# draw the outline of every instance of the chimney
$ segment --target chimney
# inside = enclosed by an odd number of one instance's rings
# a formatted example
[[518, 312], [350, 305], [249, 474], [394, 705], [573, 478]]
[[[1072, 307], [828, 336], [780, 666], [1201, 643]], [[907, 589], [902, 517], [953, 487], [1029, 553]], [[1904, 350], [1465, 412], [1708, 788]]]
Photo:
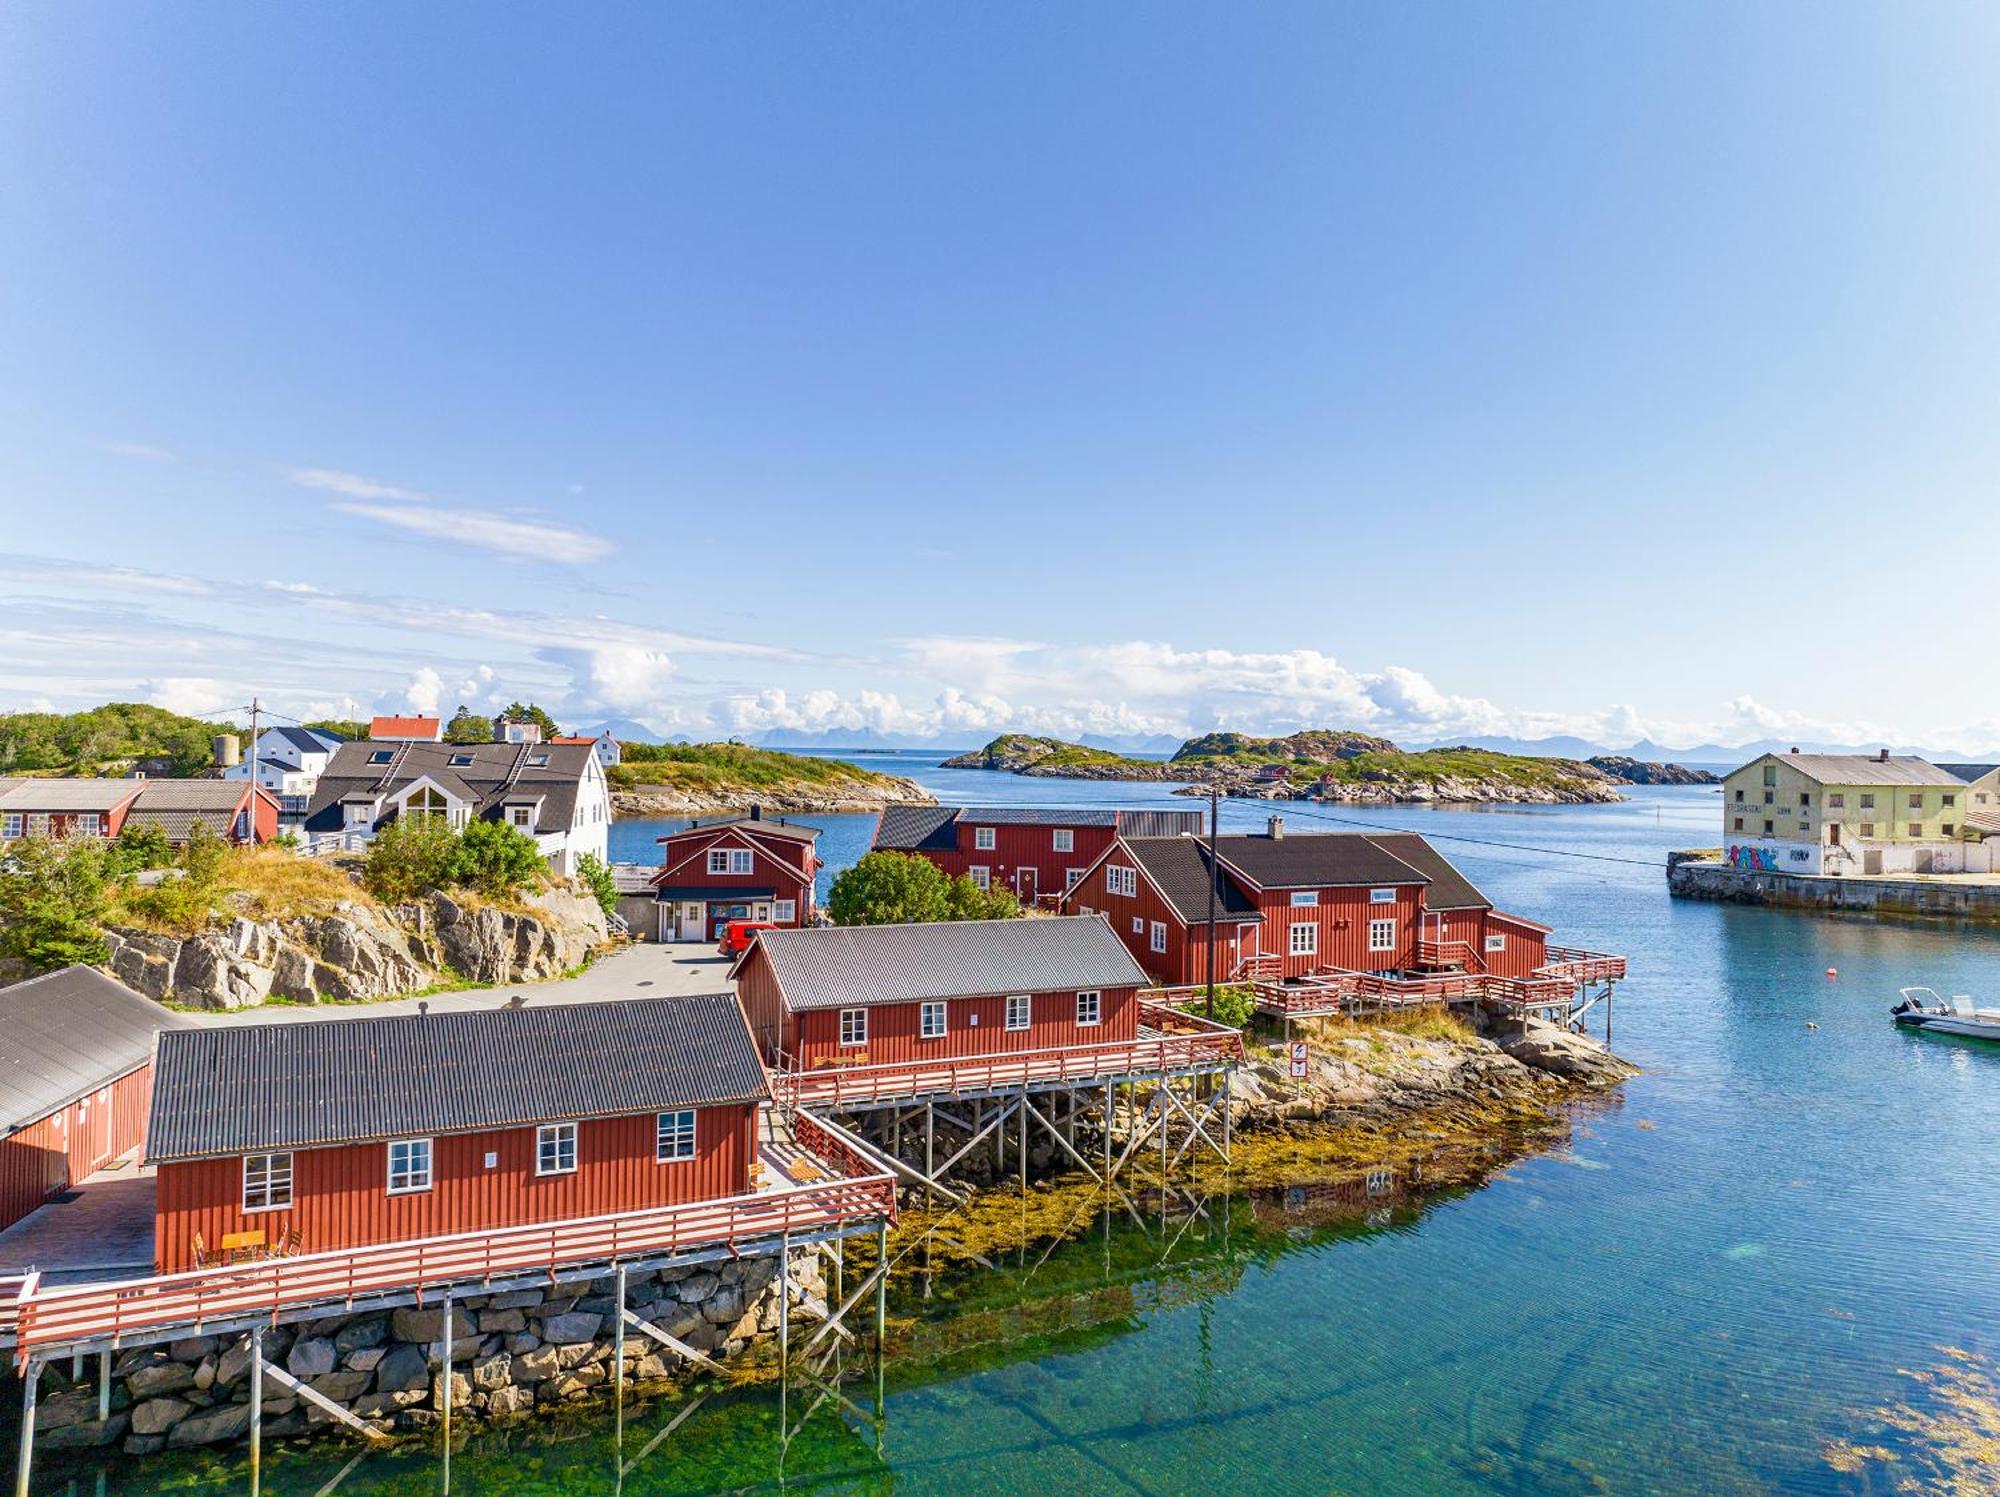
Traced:
[[1271, 839], [1276, 840], [1282, 839], [1284, 835], [1284, 821], [1281, 816], [1273, 815], [1268, 818], [1267, 827], [1267, 834]]
[[753, 803], [749, 809], [749, 819], [753, 821], [761, 821], [762, 817], [761, 805], [757, 803]]
[[1798, 746], [1792, 746], [1789, 750], [1790, 755], [1797, 755], [1801, 752]]
[[1890, 752], [1888, 748], [1884, 748], [1879, 751], [1877, 756], [1878, 762], [1887, 764], [1890, 758]]

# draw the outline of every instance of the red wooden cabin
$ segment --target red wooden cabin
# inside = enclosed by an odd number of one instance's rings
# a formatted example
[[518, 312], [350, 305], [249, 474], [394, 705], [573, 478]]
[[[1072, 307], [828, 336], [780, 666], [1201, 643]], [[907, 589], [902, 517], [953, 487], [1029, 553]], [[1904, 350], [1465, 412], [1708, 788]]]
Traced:
[[0, 989], [0, 1172], [0, 1228], [12, 1223], [143, 1143], [150, 1095], [154, 1038], [161, 1030], [185, 1027], [189, 1022], [94, 969], [77, 965]]
[[[1499, 911], [1446, 858], [1415, 834], [1340, 833], [1289, 835], [1275, 816], [1264, 834], [1228, 834], [1217, 838], [1213, 879], [1216, 891], [1216, 976], [1223, 980], [1252, 969], [1267, 977], [1297, 977], [1325, 969], [1392, 974], [1445, 970], [1523, 978], [1546, 961], [1548, 928]], [[1206, 982], [1211, 868], [1208, 844], [1203, 838], [1119, 838], [1061, 903], [1065, 910], [1106, 915], [1137, 961], [1167, 986]]]
[[1138, 990], [1147, 980], [1103, 919], [1070, 917], [821, 928], [766, 932], [734, 965], [738, 996], [760, 1051], [773, 1068], [807, 1070], [830, 1066], [896, 1065], [1132, 1041], [1139, 1035]]
[[169, 1031], [159, 1047], [146, 1158], [157, 1166], [156, 1250], [161, 1273], [196, 1267], [203, 1250], [323, 1251], [624, 1212], [741, 1195], [752, 1190], [758, 1108], [768, 1095], [764, 1073], [733, 996], [713, 995]]
[[124, 820], [129, 824], [158, 826], [172, 846], [185, 845], [197, 824], [232, 842], [268, 843], [278, 836], [280, 806], [276, 794], [240, 779], [147, 780]]
[[912, 806], [884, 808], [871, 850], [901, 852], [926, 857], [950, 877], [969, 876], [984, 888], [996, 884], [1012, 889], [1024, 902], [1059, 895], [1082, 876], [1118, 836], [1175, 836], [1204, 830], [1204, 814], [1199, 811], [1085, 808], [971, 807]]
[[0, 843], [24, 837], [65, 838], [75, 836], [116, 837], [135, 801], [149, 782], [141, 779], [51, 778], [0, 779]]
[[658, 913], [656, 936], [661, 941], [718, 941], [730, 920], [751, 920], [788, 928], [809, 925], [815, 917], [815, 880], [821, 864], [816, 851], [818, 828], [767, 817], [754, 805], [747, 815], [697, 823], [660, 839], [665, 848], [661, 867], [651, 880]]

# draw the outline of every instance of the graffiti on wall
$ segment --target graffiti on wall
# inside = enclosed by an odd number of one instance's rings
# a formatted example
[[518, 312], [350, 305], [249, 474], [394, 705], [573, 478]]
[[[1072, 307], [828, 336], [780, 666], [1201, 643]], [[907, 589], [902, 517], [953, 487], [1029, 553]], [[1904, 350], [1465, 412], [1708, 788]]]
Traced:
[[1728, 861], [1737, 871], [1750, 872], [1778, 872], [1778, 862], [1775, 850], [1751, 845], [1731, 845], [1727, 851]]

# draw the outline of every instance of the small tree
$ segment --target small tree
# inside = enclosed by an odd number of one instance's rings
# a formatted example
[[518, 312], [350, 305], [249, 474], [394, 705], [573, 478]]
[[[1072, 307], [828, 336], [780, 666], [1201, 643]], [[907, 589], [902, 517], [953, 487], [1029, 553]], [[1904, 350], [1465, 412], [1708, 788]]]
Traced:
[[505, 898], [547, 873], [546, 861], [533, 839], [512, 825], [499, 821], [480, 820], [469, 823], [460, 837], [448, 869], [451, 882], [470, 888], [490, 898]]
[[378, 899], [390, 904], [405, 903], [450, 883], [453, 861], [458, 849], [459, 837], [442, 818], [433, 816], [400, 817], [381, 830], [369, 845], [362, 873], [363, 886]]
[[164, 830], [155, 823], [142, 823], [128, 820], [109, 850], [109, 862], [114, 877], [129, 872], [166, 868], [174, 862], [174, 852]]
[[882, 851], [869, 853], [834, 879], [829, 894], [829, 912], [837, 925], [865, 925], [939, 921], [951, 918], [948, 879], [931, 861], [915, 855]]
[[94, 839], [60, 843], [32, 837], [12, 844], [4, 870], [0, 872], [0, 956], [18, 958], [39, 973], [71, 965], [103, 963], [109, 956], [97, 924], [105, 907], [106, 849]]
[[[516, 702], [512, 703], [497, 716], [502, 718], [534, 723], [539, 726], [545, 742], [559, 736], [559, 727], [549, 714], [537, 704]], [[489, 738], [492, 725], [489, 721]]]
[[473, 712], [468, 706], [461, 704], [445, 727], [443, 736], [446, 742], [462, 744], [486, 743], [493, 740], [493, 722], [491, 718]]
[[967, 875], [961, 875], [949, 881], [947, 893], [948, 920], [983, 920], [1014, 918], [1023, 915], [1022, 905], [1014, 893], [1003, 885], [983, 889]]
[[618, 894], [615, 878], [608, 862], [592, 853], [582, 853], [578, 859], [577, 877], [589, 890], [608, 917], [616, 913]]

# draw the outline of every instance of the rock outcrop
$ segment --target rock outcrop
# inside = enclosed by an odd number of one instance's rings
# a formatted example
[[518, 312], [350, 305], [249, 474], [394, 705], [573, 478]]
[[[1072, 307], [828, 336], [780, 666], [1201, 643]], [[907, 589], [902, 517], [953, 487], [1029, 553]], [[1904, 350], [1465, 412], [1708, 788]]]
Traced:
[[407, 994], [453, 979], [495, 983], [544, 980], [574, 969], [608, 934], [605, 916], [595, 900], [561, 886], [530, 897], [522, 911], [463, 902], [439, 893], [426, 901], [384, 910], [356, 900], [330, 913], [279, 921], [237, 920], [188, 938], [117, 926], [105, 930], [109, 970], [129, 987], [158, 1000], [211, 1009], [240, 1009], [276, 999], [293, 1002], [361, 1002]]
[[1708, 771], [1690, 768], [1679, 764], [1643, 761], [1627, 756], [1595, 756], [1586, 762], [1603, 773], [1627, 783], [1646, 785], [1699, 785], [1720, 783], [1719, 777]]
[[794, 785], [692, 787], [667, 783], [614, 784], [609, 791], [614, 819], [669, 818], [747, 811], [758, 805], [768, 814], [870, 813], [889, 805], [935, 805], [935, 797], [915, 781], [899, 776], [871, 775], [866, 779], [844, 779], [828, 786], [801, 779]]

